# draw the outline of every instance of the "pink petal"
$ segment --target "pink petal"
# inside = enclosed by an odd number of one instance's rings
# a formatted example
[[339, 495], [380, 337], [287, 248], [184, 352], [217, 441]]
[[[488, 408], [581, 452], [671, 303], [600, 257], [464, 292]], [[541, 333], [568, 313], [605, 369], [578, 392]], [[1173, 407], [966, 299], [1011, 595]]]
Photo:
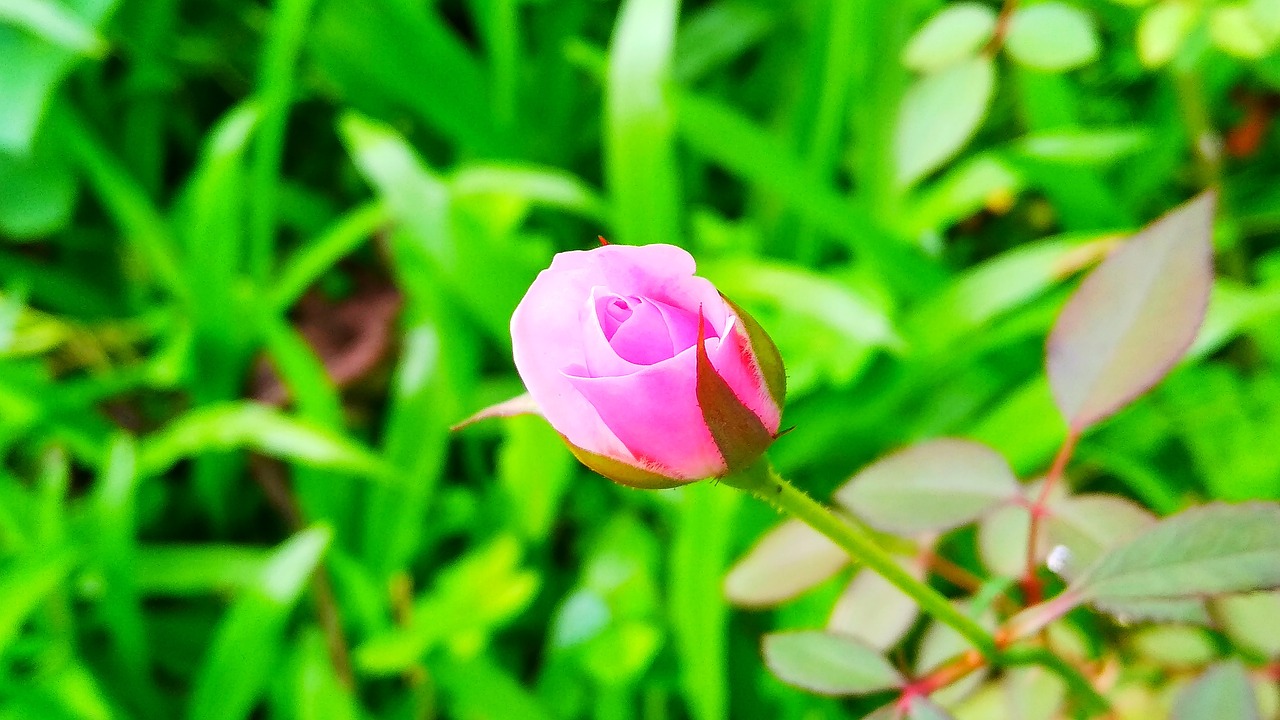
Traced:
[[537, 277], [512, 315], [511, 329], [515, 364], [527, 390], [550, 424], [573, 444], [595, 453], [633, 462], [634, 457], [601, 420], [594, 408], [565, 377], [562, 371], [565, 367], [585, 365], [581, 311], [593, 288], [605, 279], [589, 267], [568, 268], [559, 259]]
[[559, 253], [554, 260], [551, 271], [584, 271], [598, 280], [592, 284], [602, 286], [619, 295], [650, 298], [695, 313], [701, 305], [710, 326], [718, 328], [723, 326], [729, 315], [715, 287], [707, 280], [694, 276], [696, 264], [692, 256], [682, 248], [664, 244], [642, 246], [610, 245], [589, 250]]
[[656, 303], [640, 298], [631, 298], [630, 303], [630, 313], [628, 318], [618, 326], [610, 339], [610, 345], [620, 358], [639, 365], [651, 365], [673, 357], [675, 353], [670, 335], [663, 314], [658, 308]]
[[[606, 246], [587, 251], [561, 253], [554, 258], [551, 267], [539, 274], [514, 312], [511, 325], [515, 364], [527, 389], [550, 424], [575, 445], [591, 452], [631, 462], [637, 459], [613, 430], [621, 426], [617, 416], [607, 423], [576, 381], [569, 378], [566, 368], [583, 377], [603, 372], [608, 356], [590, 349], [583, 331], [587, 300], [596, 286], [619, 295], [657, 301], [679, 350], [686, 341], [691, 348], [697, 325], [664, 310], [663, 305], [692, 314], [700, 308], [712, 328], [726, 327], [731, 315], [711, 282], [694, 276], [695, 264], [688, 252], [670, 245], [637, 246]], [[693, 465], [698, 473], [721, 463], [719, 456], [708, 456], [709, 434], [699, 421], [694, 428], [696, 436], [685, 443], [700, 451]], [[687, 376], [680, 395], [655, 395], [644, 402], [658, 407], [670, 402], [670, 397], [689, 398], [680, 404], [686, 411], [697, 406], [694, 391], [693, 353], [689, 351]], [[610, 393], [602, 390], [591, 397], [606, 398]], [[647, 368], [644, 372], [668, 364], [672, 359]], [[748, 407], [757, 408], [747, 397], [742, 398]], [[708, 342], [709, 353], [716, 344]], [[682, 421], [690, 420], [685, 411]]]
[[[599, 413], [604, 423], [636, 458], [667, 468], [675, 477], [692, 480], [715, 476], [725, 472], [724, 462], [705, 424], [696, 399], [695, 354], [691, 347], [674, 358], [642, 369], [630, 375], [614, 377], [588, 377], [570, 374], [564, 376]], [[718, 341], [708, 340], [708, 350]]]
[[673, 353], [677, 354], [690, 347], [696, 343], [698, 334], [698, 317], [697, 312], [684, 310], [666, 303], [657, 301], [652, 301], [662, 314], [670, 336], [673, 347]]
[[619, 296], [599, 286], [592, 290], [582, 322], [586, 375], [593, 377], [617, 376], [632, 373], [645, 366], [655, 364], [670, 358], [692, 345], [696, 340], [696, 316], [661, 302], [645, 298]]
[[[617, 314], [610, 314], [606, 307], [603, 313], [600, 306], [610, 304], [616, 296], [600, 287], [592, 288], [586, 309], [582, 312], [581, 331], [584, 358], [582, 364], [572, 364], [567, 367], [581, 367], [584, 371], [573, 373], [591, 377], [610, 377], [630, 374], [641, 369], [643, 365], [634, 363], [619, 356], [610, 341], [621, 326], [621, 322], [610, 322], [617, 319]], [[628, 310], [627, 317], [632, 313]]]

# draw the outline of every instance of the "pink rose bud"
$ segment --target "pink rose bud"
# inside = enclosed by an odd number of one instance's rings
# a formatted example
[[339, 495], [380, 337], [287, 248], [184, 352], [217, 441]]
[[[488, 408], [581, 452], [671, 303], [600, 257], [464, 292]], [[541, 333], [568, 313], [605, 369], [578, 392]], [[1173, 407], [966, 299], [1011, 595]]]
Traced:
[[668, 487], [735, 472], [754, 463], [777, 436], [786, 382], [777, 348], [753, 319], [718, 293], [709, 281], [695, 276], [695, 261], [685, 250], [669, 245], [630, 246], [608, 245], [590, 250], [557, 254], [549, 268], [541, 272], [515, 310], [511, 324], [515, 364], [536, 409], [552, 424], [582, 463], [616, 482], [642, 488]]

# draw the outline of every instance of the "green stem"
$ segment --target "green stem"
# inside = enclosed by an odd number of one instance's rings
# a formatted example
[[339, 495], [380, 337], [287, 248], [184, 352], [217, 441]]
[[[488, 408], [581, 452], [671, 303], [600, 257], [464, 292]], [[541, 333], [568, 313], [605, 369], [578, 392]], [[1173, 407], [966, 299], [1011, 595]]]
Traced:
[[1040, 665], [1060, 676], [1090, 715], [1105, 712], [1109, 706], [1086, 677], [1066, 661], [1042, 646], [1007, 646], [1078, 605], [1077, 596], [1066, 594], [1041, 607], [1039, 612], [1027, 611], [1023, 623], [1011, 623], [1014, 628], [1003, 631], [999, 640], [931, 587], [907, 573], [869, 532], [854, 525], [792, 485], [778, 474], [767, 461], [762, 459], [755, 465], [737, 474], [721, 479], [724, 484], [747, 491], [821, 533], [845, 550], [856, 560], [877, 573], [915, 601], [925, 613], [961, 633], [993, 666]]
[[[1001, 651], [994, 665], [1005, 666], [1039, 665], [1059, 676], [1081, 704], [1085, 718], [1108, 712], [1108, 702], [1094, 687], [1087, 677], [1071, 664], [1042, 645], [1009, 645], [1039, 632], [1046, 626], [1078, 606], [1083, 598], [1079, 594], [1069, 590], [1048, 602], [1029, 608], [1008, 621], [996, 634], [996, 642]], [[958, 655], [929, 675], [907, 687], [923, 694], [929, 694], [958, 680], [982, 665], [983, 660], [970, 651]]]
[[979, 623], [959, 610], [944, 596], [909, 573], [865, 531], [854, 526], [782, 478], [765, 459], [741, 473], [722, 479], [725, 484], [748, 491], [824, 535], [845, 550], [856, 560], [874, 571], [915, 601], [924, 612], [954, 629], [990, 660], [997, 659], [1000, 654], [994, 639]]

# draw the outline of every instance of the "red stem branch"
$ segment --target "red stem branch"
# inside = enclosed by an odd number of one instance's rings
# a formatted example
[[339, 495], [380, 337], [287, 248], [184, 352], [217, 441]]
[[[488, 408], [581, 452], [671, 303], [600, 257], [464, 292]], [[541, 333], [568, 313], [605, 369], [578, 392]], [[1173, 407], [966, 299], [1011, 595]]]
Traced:
[[908, 684], [903, 688], [897, 704], [905, 711], [909, 710], [912, 699], [916, 697], [926, 697], [936, 691], [948, 686], [984, 666], [985, 658], [975, 650], [969, 650], [954, 660], [939, 667], [927, 675]]
[[1026, 605], [1038, 604], [1042, 598], [1042, 586], [1037, 574], [1039, 550], [1038, 543], [1041, 521], [1047, 510], [1049, 499], [1055, 486], [1062, 479], [1067, 464], [1074, 451], [1079, 435], [1077, 430], [1070, 429], [1047, 474], [1035, 502], [1029, 508], [1030, 516], [1027, 545], [1026, 568], [1022, 584]]
[[1018, 0], [1005, 0], [997, 17], [991, 38], [983, 48], [982, 53], [989, 57], [994, 57], [1004, 43], [1013, 15], [1017, 8]]

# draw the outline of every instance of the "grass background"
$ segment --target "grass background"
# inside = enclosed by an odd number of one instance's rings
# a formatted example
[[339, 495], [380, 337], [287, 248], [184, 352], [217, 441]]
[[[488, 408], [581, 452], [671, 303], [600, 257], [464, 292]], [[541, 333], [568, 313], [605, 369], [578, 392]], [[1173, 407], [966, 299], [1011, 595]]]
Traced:
[[[1276, 111], [1280, 55], [1224, 50], [1207, 19], [1189, 30], [1173, 60], [1155, 69], [1140, 61], [1140, 8], [1096, 0], [1074, 3], [1095, 26], [1097, 55], [1070, 72], [1042, 72], [996, 52], [990, 102], [974, 109], [975, 86], [960, 83], [913, 116], [901, 108], [918, 75], [903, 65], [900, 50], [940, 2], [591, 0], [277, 0], [25, 0], [0, 7], [0, 718], [30, 718], [596, 718], [600, 719], [857, 718], [868, 706], [805, 695], [768, 677], [757, 644], [766, 630], [821, 626], [841, 585], [838, 580], [775, 612], [734, 611], [720, 598], [723, 570], [777, 519], [772, 510], [709, 483], [650, 494], [617, 487], [577, 466], [548, 427], [526, 417], [449, 434], [451, 422], [518, 392], [506, 322], [528, 283], [556, 251], [590, 247], [599, 233], [619, 243], [675, 242], [693, 251], [702, 271], [771, 331], [789, 366], [788, 434], [770, 453], [783, 472], [821, 496], [882, 452], [922, 438], [953, 434], [991, 443], [1026, 477], [1044, 468], [1065, 432], [1042, 375], [1043, 339], [1078, 270], [1092, 264], [1115, 240], [1208, 185], [1223, 187], [1218, 283], [1207, 326], [1191, 357], [1160, 388], [1083, 440], [1072, 484], [1131, 496], [1162, 515], [1201, 498], [1280, 498], [1280, 330], [1280, 195]], [[972, 538], [962, 534], [946, 547], [973, 568]], [[938, 151], [939, 136], [970, 123], [977, 129]]]

